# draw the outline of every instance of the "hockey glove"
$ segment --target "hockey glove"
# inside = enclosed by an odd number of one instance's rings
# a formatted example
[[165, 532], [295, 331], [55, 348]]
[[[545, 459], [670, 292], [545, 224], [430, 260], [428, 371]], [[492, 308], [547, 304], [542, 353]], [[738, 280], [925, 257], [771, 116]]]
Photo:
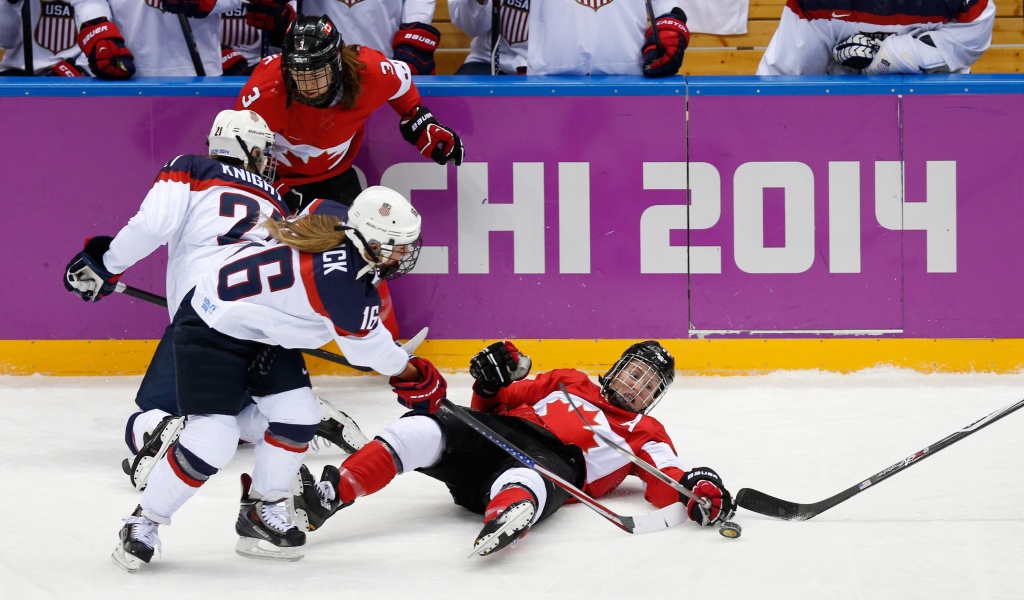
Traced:
[[840, 42], [833, 48], [832, 53], [834, 60], [839, 64], [844, 67], [858, 71], [865, 69], [870, 65], [881, 46], [879, 37], [874, 34], [862, 33], [857, 33]]
[[409, 143], [413, 144], [422, 155], [430, 158], [440, 165], [444, 165], [451, 161], [457, 166], [461, 164], [464, 156], [464, 149], [461, 139], [453, 130], [439, 124], [427, 107], [418, 106], [403, 116], [400, 122], [400, 129], [403, 136]]
[[280, 46], [286, 32], [296, 15], [295, 9], [285, 0], [251, 0], [246, 3], [246, 23], [255, 28], [269, 32], [271, 45]]
[[223, 76], [243, 76], [248, 68], [248, 63], [242, 54], [238, 51], [227, 46], [222, 46], [222, 55], [221, 57]]
[[436, 71], [434, 53], [438, 46], [440, 38], [440, 32], [431, 25], [419, 22], [401, 24], [393, 39], [394, 58], [408, 64], [413, 74], [424, 75], [433, 75]]
[[712, 469], [706, 467], [694, 468], [684, 475], [680, 482], [684, 487], [692, 492], [699, 498], [709, 500], [709, 505], [705, 507], [702, 503], [681, 495], [681, 501], [686, 503], [689, 518], [702, 526], [706, 526], [731, 519], [735, 511], [735, 505], [729, 492], [725, 488], [718, 474]]
[[[680, 70], [683, 60], [684, 52], [688, 45], [690, 38], [690, 33], [686, 25], [687, 18], [682, 9], [676, 7], [669, 13], [656, 18], [657, 32], [657, 40], [651, 27], [647, 28], [645, 40], [642, 50], [644, 76], [651, 78], [664, 77], [674, 75]], [[660, 53], [657, 44], [659, 39], [664, 51]]]
[[532, 362], [529, 356], [521, 353], [512, 342], [504, 341], [491, 344], [474, 356], [470, 362], [470, 374], [476, 381], [474, 389], [482, 397], [492, 397], [497, 394], [498, 390], [509, 385], [514, 381], [521, 379], [529, 373]]
[[77, 67], [66, 60], [61, 60], [51, 67], [49, 75], [61, 77], [80, 77], [84, 75]]
[[191, 18], [205, 18], [211, 13], [215, 6], [217, 0], [160, 0], [162, 10], [175, 14], [181, 14]]
[[64, 283], [66, 289], [79, 296], [85, 301], [97, 301], [114, 292], [120, 275], [115, 275], [111, 273], [104, 267], [102, 258], [109, 246], [113, 238], [109, 236], [95, 236], [87, 239], [84, 250], [76, 255], [69, 263], [66, 268]]
[[133, 54], [126, 48], [123, 36], [115, 24], [103, 16], [83, 23], [77, 39], [77, 43], [87, 57], [90, 68], [97, 77], [105, 79], [128, 79], [135, 73], [134, 60]]
[[389, 382], [398, 397], [398, 402], [418, 415], [434, 414], [440, 407], [441, 402], [446, 396], [447, 383], [432, 363], [425, 359], [413, 356], [408, 362], [419, 371], [421, 378], [417, 381], [403, 381], [394, 376], [390, 378]]

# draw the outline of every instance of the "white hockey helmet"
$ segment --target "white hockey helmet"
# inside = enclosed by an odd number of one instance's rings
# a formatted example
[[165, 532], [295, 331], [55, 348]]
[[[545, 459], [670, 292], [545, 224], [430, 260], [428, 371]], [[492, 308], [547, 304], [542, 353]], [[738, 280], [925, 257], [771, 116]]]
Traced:
[[275, 135], [261, 116], [250, 110], [224, 110], [219, 113], [215, 119], [207, 140], [210, 156], [224, 156], [238, 159], [249, 169], [259, 174], [268, 181], [273, 181], [276, 169], [276, 160], [273, 156], [273, 146], [275, 142]]
[[382, 279], [394, 279], [409, 272], [414, 268], [420, 252], [421, 216], [405, 197], [392, 189], [381, 186], [371, 186], [359, 194], [350, 207], [346, 227], [351, 233], [350, 238], [371, 266], [377, 269]]

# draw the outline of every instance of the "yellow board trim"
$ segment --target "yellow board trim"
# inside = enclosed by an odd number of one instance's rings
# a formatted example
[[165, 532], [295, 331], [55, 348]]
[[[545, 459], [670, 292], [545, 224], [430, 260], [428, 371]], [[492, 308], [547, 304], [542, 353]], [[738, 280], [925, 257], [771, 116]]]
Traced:
[[[661, 340], [677, 360], [677, 370], [685, 374], [728, 375], [746, 375], [782, 370], [812, 370], [851, 372], [868, 368], [888, 366], [928, 373], [1017, 373], [1024, 370], [1024, 339], [743, 339]], [[140, 375], [145, 372], [157, 344], [156, 340], [0, 340], [0, 374], [13, 375], [100, 376]], [[533, 359], [535, 372], [567, 367], [580, 369], [593, 374], [603, 373], [627, 345], [637, 340], [606, 340], [522, 339], [515, 343]], [[470, 356], [493, 340], [427, 340], [416, 352], [446, 371], [467, 371]], [[310, 373], [316, 375], [361, 375], [354, 370], [307, 356]], [[332, 344], [324, 349], [339, 352]]]

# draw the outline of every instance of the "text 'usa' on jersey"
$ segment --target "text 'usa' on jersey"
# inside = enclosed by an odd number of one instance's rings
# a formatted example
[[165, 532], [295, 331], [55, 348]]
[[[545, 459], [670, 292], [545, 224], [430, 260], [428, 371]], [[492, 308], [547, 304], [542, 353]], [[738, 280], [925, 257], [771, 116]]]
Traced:
[[254, 172], [200, 155], [180, 155], [166, 164], [157, 177], [157, 181], [170, 181], [188, 183], [192, 191], [199, 192], [217, 186], [234, 187], [259, 196], [271, 203], [276, 209], [274, 219], [292, 214], [271, 184]]
[[367, 264], [353, 244], [347, 240], [338, 247], [321, 253], [302, 253], [300, 259], [302, 278], [310, 304], [317, 312], [331, 321], [337, 335], [359, 336], [376, 327], [380, 317], [380, 296], [372, 283], [373, 273], [357, 276]]

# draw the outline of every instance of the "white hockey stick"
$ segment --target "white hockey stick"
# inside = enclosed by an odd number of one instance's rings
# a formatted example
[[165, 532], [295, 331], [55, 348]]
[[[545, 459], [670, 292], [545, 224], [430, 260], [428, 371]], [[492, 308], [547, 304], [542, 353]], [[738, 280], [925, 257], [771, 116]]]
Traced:
[[582, 503], [622, 530], [632, 534], [641, 534], [660, 531], [677, 525], [687, 520], [685, 508], [681, 503], [676, 503], [650, 513], [634, 516], [620, 515], [605, 507], [571, 483], [538, 463], [474, 416], [472, 412], [445, 399], [441, 404], [461, 421], [473, 429], [526, 466], [533, 469], [557, 486], [563, 489]]

